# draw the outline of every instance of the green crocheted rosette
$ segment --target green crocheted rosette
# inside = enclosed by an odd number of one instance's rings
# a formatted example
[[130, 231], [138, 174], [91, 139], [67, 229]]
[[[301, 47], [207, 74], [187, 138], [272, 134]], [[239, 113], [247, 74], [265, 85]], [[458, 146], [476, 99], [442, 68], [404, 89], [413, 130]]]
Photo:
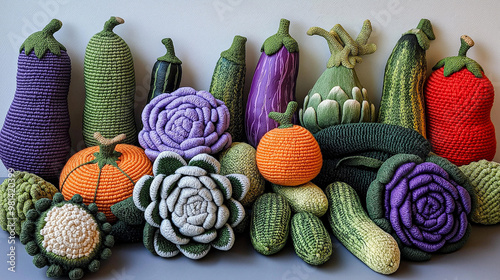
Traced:
[[472, 185], [473, 193], [476, 198], [477, 202], [475, 209], [472, 213], [471, 218], [471, 222], [487, 225], [491, 225], [500, 223], [500, 163], [484, 160], [479, 161], [458, 167], [468, 177]]
[[366, 199], [366, 192], [371, 182], [376, 178], [378, 169], [384, 161], [394, 155], [401, 153], [414, 154], [421, 158], [425, 158], [431, 150], [430, 144], [424, 137], [414, 130], [394, 125], [378, 123], [351, 123], [332, 126], [322, 130], [314, 135], [321, 149], [323, 157], [323, 165], [319, 175], [312, 181], [323, 189], [329, 184], [338, 181], [347, 183], [355, 189], [364, 207]]
[[468, 217], [475, 205], [472, 195], [472, 191], [469, 181], [459, 168], [445, 159], [435, 155], [431, 155], [423, 159], [415, 155], [407, 154], [398, 154], [385, 161], [378, 171], [376, 180], [371, 183], [367, 195], [367, 211], [371, 219], [381, 228], [392, 235], [398, 243], [403, 258], [414, 261], [425, 261], [430, 259], [433, 253], [449, 253], [459, 249], [467, 242], [470, 232]]
[[38, 200], [35, 205], [35, 209], [30, 210], [27, 215], [27, 221], [23, 223], [20, 240], [29, 255], [33, 256], [33, 262], [37, 268], [48, 266], [46, 276], [55, 278], [68, 275], [70, 279], [81, 279], [86, 271], [96, 272], [100, 267], [101, 261], [108, 259], [111, 255], [111, 248], [114, 244], [114, 237], [110, 235], [111, 225], [107, 223], [105, 214], [98, 211], [96, 204], [85, 205], [81, 196], [76, 194], [69, 201], [65, 201], [62, 193], [56, 193], [52, 200], [45, 198]]
[[187, 162], [177, 153], [166, 151], [159, 154], [153, 165], [153, 176], [147, 175], [143, 177], [136, 183], [132, 197], [137, 208], [143, 212], [146, 222], [143, 239], [145, 247], [154, 254], [163, 257], [173, 257], [180, 252], [187, 257], [193, 259], [199, 259], [207, 255], [211, 248], [226, 251], [232, 248], [235, 238], [233, 228], [239, 225], [245, 217], [245, 211], [240, 202], [249, 189], [250, 181], [246, 176], [240, 174], [220, 175], [220, 163], [214, 158], [207, 154], [199, 154]]

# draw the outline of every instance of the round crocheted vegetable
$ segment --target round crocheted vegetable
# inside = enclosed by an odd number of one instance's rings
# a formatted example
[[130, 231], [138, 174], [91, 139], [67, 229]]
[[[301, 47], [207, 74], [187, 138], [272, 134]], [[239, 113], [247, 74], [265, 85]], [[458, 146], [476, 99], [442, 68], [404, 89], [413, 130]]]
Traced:
[[313, 135], [306, 129], [300, 126], [291, 124], [292, 117], [297, 107], [297, 102], [291, 101], [288, 105], [285, 113], [270, 112], [269, 117], [277, 121], [281, 125], [276, 128], [266, 133], [262, 138], [257, 148], [256, 157], [257, 165], [260, 172], [264, 178], [274, 184], [286, 186], [297, 186], [308, 182], [318, 175], [321, 169], [323, 163], [320, 148]]
[[[70, 122], [67, 99], [71, 76], [71, 62], [65, 47], [54, 38], [54, 33], [62, 27], [62, 22], [54, 18], [43, 30], [32, 34], [24, 42], [20, 49], [18, 60], [16, 91], [0, 133], [0, 158], [7, 169], [13, 169], [33, 173], [55, 184], [70, 153], [70, 141], [69, 132]], [[3, 94], [3, 103], [7, 98], [6, 93]]]
[[168, 94], [160, 95], [147, 104], [142, 113], [143, 128], [139, 134], [140, 145], [144, 148], [147, 155], [153, 162], [162, 151], [171, 151], [181, 155], [184, 159], [188, 160], [201, 153], [215, 154], [230, 146], [232, 141], [231, 135], [227, 132], [230, 117], [229, 110], [222, 101], [218, 100], [207, 91], [197, 91], [192, 88], [185, 87]]
[[59, 191], [54, 185], [31, 173], [15, 171], [12, 176], [4, 180], [0, 187], [0, 225], [4, 231], [15, 232], [15, 234], [19, 235], [21, 231], [21, 225], [26, 219], [26, 215], [29, 210], [33, 209], [35, 204], [39, 199], [44, 198], [52, 199], [52, 196]]
[[221, 167], [220, 175], [225, 175], [237, 173], [238, 174], [242, 174], [248, 177], [250, 181], [250, 187], [245, 197], [241, 200], [241, 204], [246, 207], [251, 205], [265, 190], [265, 180], [259, 172], [256, 162], [256, 150], [249, 144], [241, 142], [236, 142], [231, 144], [230, 148], [221, 153], [219, 160]]
[[155, 161], [153, 167], [154, 176], [144, 176], [135, 185], [133, 199], [136, 207], [143, 212], [146, 222], [143, 240], [145, 247], [154, 254], [163, 257], [173, 257], [180, 252], [190, 259], [199, 259], [205, 256], [213, 246], [216, 249], [226, 251], [232, 248], [235, 238], [233, 227], [238, 226], [245, 216], [245, 210], [239, 201], [245, 196], [250, 184], [247, 177], [242, 174], [220, 175], [220, 163], [214, 158], [207, 154], [200, 154], [192, 158], [188, 163], [179, 155], [173, 152], [165, 151], [160, 154]]
[[60, 181], [60, 189], [67, 200], [76, 194], [80, 194], [83, 198], [85, 203], [96, 203], [100, 211], [106, 214], [108, 221], [115, 222], [116, 218], [111, 212], [110, 207], [116, 203], [124, 200], [132, 196], [134, 185], [141, 177], [147, 174], [151, 174], [152, 168], [152, 164], [141, 148], [127, 144], [117, 144], [126, 138], [126, 134], [121, 134], [112, 139], [106, 139], [100, 133], [96, 132], [94, 136], [99, 145], [82, 150], [71, 157], [62, 171]]
[[371, 183], [367, 195], [367, 207], [368, 213], [373, 221], [397, 240], [404, 258], [416, 261], [423, 261], [431, 258], [431, 253], [448, 253], [460, 249], [468, 239], [470, 231], [468, 216], [474, 206], [471, 197], [472, 190], [467, 178], [457, 167], [445, 159], [434, 155], [428, 156], [425, 161], [416, 155], [404, 154], [399, 154], [390, 158], [380, 167], [376, 180]]
[[114, 27], [125, 22], [120, 17], [111, 17], [104, 25], [103, 30], [92, 37], [87, 45], [85, 53], [84, 66], [85, 101], [83, 115], [83, 137], [87, 147], [99, 145], [92, 135], [98, 130], [105, 138], [111, 138], [123, 132], [128, 136], [124, 143], [137, 144], [137, 130], [135, 125], [134, 108], [134, 101], [136, 88], [134, 66], [131, 52], [125, 41], [119, 36], [113, 32]]
[[475, 208], [472, 213], [471, 218], [471, 222], [487, 225], [491, 225], [500, 223], [500, 163], [492, 162], [486, 160], [482, 160], [477, 162], [473, 162], [467, 165], [459, 166], [460, 170], [467, 176], [471, 183], [474, 195], [477, 203]]
[[466, 56], [467, 50], [475, 44], [470, 37], [463, 35], [461, 39], [461, 45], [458, 56], [445, 58], [437, 63], [434, 67], [434, 71], [428, 79], [425, 88], [425, 97], [428, 138], [433, 147], [433, 152], [459, 166], [484, 159], [492, 161], [496, 152], [496, 144], [495, 129], [491, 120], [490, 114], [494, 101], [494, 87], [479, 64]]
[[34, 265], [39, 268], [47, 266], [46, 276], [56, 278], [67, 275], [71, 279], [81, 279], [86, 271], [96, 272], [100, 267], [102, 260], [108, 259], [111, 255], [111, 248], [114, 244], [114, 237], [110, 235], [111, 225], [106, 222], [106, 216], [100, 212], [95, 204], [85, 205], [80, 195], [75, 195], [69, 201], [65, 201], [62, 194], [57, 193], [52, 200], [45, 198], [38, 200], [34, 208], [28, 212], [26, 221], [23, 225], [20, 240], [29, 255], [34, 256], [33, 261]]

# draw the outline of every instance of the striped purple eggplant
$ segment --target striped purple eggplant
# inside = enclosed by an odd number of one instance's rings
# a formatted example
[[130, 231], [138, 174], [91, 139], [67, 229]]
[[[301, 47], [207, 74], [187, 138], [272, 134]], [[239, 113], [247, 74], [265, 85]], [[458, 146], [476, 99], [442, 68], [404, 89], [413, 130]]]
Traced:
[[[285, 111], [288, 103], [296, 100], [295, 95], [296, 82], [298, 73], [299, 61], [298, 43], [289, 35], [289, 21], [285, 19], [281, 19], [279, 29], [277, 33], [266, 40], [261, 49], [262, 53], [258, 62], [253, 78], [247, 101], [245, 116], [246, 134], [248, 142], [255, 148], [264, 134], [270, 130], [277, 127], [278, 123], [267, 116], [271, 112], [281, 112]], [[293, 123], [297, 125], [297, 116], [294, 116]]]
[[70, 140], [69, 131], [70, 123], [67, 98], [69, 89], [71, 73], [71, 62], [64, 46], [59, 43], [52, 35], [62, 27], [62, 22], [54, 18], [44, 29], [29, 36], [21, 47], [18, 59], [17, 84], [15, 95], [0, 133], [0, 157], [6, 168], [33, 173], [53, 183], [58, 182], [59, 175], [68, 158], [70, 150]]

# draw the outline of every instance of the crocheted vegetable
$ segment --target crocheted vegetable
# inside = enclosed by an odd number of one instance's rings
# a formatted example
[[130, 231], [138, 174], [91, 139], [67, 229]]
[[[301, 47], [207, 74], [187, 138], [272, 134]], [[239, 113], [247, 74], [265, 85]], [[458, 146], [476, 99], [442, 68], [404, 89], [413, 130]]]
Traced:
[[157, 96], [163, 93], [169, 93], [174, 91], [178, 89], [181, 81], [182, 73], [181, 60], [175, 56], [174, 46], [171, 38], [164, 38], [161, 42], [164, 44], [167, 51], [165, 55], [158, 58], [154, 65], [152, 69], [151, 82], [150, 89], [148, 95], [147, 103]]
[[99, 145], [92, 135], [98, 130], [105, 138], [111, 138], [123, 132], [128, 136], [124, 144], [137, 144], [137, 133], [134, 114], [135, 82], [135, 77], [133, 59], [129, 47], [122, 38], [113, 32], [113, 28], [118, 25], [124, 23], [124, 19], [117, 17], [111, 17], [104, 25], [103, 30], [92, 37], [87, 45], [85, 53], [84, 66], [85, 101], [83, 115], [83, 138], [87, 147]]
[[142, 149], [133, 145], [125, 144], [117, 144], [123, 142], [126, 138], [125, 134], [121, 134], [112, 139], [107, 139], [97, 132], [94, 135], [95, 139], [100, 143], [99, 146], [90, 147], [80, 151], [71, 157], [62, 171], [60, 181], [60, 189], [67, 200], [77, 193], [83, 197], [84, 203], [96, 203], [100, 211], [106, 214], [108, 221], [115, 222], [116, 218], [111, 212], [110, 207], [116, 203], [126, 199], [132, 195], [134, 184], [143, 176], [147, 174], [151, 174], [152, 165]]
[[400, 252], [396, 240], [389, 234], [385, 232], [372, 222], [361, 205], [359, 198], [353, 188], [347, 184], [342, 182], [334, 182], [326, 187], [326, 193], [329, 203], [329, 210], [328, 219], [334, 235], [348, 250], [369, 267], [376, 272], [383, 274], [392, 274], [398, 270], [400, 262]]
[[[285, 19], [281, 19], [278, 32], [265, 40], [261, 49], [262, 53], [257, 64], [248, 96], [245, 114], [245, 122], [247, 141], [256, 148], [264, 134], [278, 126], [274, 120], [268, 118], [269, 112], [281, 112], [285, 110], [288, 103], [296, 100], [295, 95], [296, 83], [299, 65], [299, 50], [297, 42], [289, 35], [289, 28], [290, 22]], [[293, 124], [297, 123], [296, 115], [293, 119]]]
[[473, 210], [470, 218], [472, 222], [487, 225], [491, 225], [500, 223], [500, 163], [492, 162], [485, 160], [479, 160], [481, 161], [471, 163], [467, 165], [459, 166], [460, 169], [470, 181], [472, 188], [473, 194], [476, 198], [476, 206]]
[[382, 123], [392, 124], [414, 129], [425, 137], [426, 133], [424, 98], [423, 88], [426, 77], [427, 65], [425, 55], [430, 44], [430, 40], [434, 40], [435, 38], [430, 21], [426, 19], [421, 19], [417, 27], [406, 32], [401, 37], [396, 44], [387, 62], [385, 70], [383, 89], [378, 121]]
[[188, 163], [179, 155], [173, 152], [166, 151], [161, 153], [154, 162], [153, 169], [154, 176], [144, 176], [135, 185], [133, 199], [136, 207], [143, 212], [146, 222], [143, 240], [145, 247], [154, 254], [163, 257], [173, 257], [180, 252], [187, 257], [193, 259], [199, 259], [205, 256], [213, 246], [217, 250], [227, 251], [232, 248], [235, 240], [233, 228], [242, 222], [245, 215], [245, 210], [239, 201], [246, 195], [250, 183], [247, 177], [240, 174], [220, 175], [220, 163], [214, 158], [207, 154], [200, 154], [192, 158]]
[[236, 35], [231, 46], [228, 50], [223, 51], [215, 67], [212, 78], [209, 91], [215, 98], [224, 102], [230, 113], [230, 121], [228, 131], [232, 137], [233, 141], [244, 141], [245, 137], [244, 128], [243, 94], [246, 70], [245, 57], [245, 45], [247, 38]]
[[425, 160], [415, 155], [399, 154], [390, 158], [380, 167], [376, 180], [371, 183], [367, 195], [367, 207], [368, 213], [373, 221], [397, 240], [400, 247], [402, 256], [408, 260], [419, 261], [429, 260], [432, 253], [448, 253], [460, 249], [468, 239], [470, 231], [470, 226], [467, 217], [471, 211], [473, 203], [470, 194], [472, 190], [466, 177], [458, 168], [445, 159], [434, 155], [428, 156]]
[[20, 240], [29, 255], [33, 256], [33, 264], [39, 268], [47, 266], [46, 277], [57, 278], [68, 275], [70, 279], [81, 279], [87, 271], [96, 272], [100, 267], [102, 260], [108, 259], [111, 255], [111, 248], [114, 244], [114, 237], [110, 235], [111, 225], [107, 223], [105, 215], [99, 211], [95, 204], [85, 205], [82, 201], [82, 197], [78, 195], [73, 196], [70, 201], [65, 201], [61, 193], [57, 193], [52, 200], [45, 198], [38, 200], [34, 208], [28, 212], [26, 221], [23, 225]]
[[265, 180], [259, 172], [256, 162], [256, 150], [249, 144], [241, 142], [234, 142], [228, 149], [221, 153], [219, 160], [221, 167], [220, 175], [225, 175], [237, 173], [245, 175], [250, 181], [250, 186], [249, 190], [245, 196], [241, 201], [241, 204], [246, 207], [251, 206], [256, 199], [265, 191]]
[[326, 212], [328, 208], [328, 201], [325, 194], [322, 189], [313, 183], [309, 182], [302, 185], [290, 187], [283, 186], [272, 184], [272, 188], [274, 192], [283, 196], [288, 202], [292, 209], [294, 213], [301, 212], [306, 212], [310, 213], [319, 217], [323, 216]]
[[274, 184], [286, 186], [297, 186], [308, 182], [319, 174], [322, 164], [322, 156], [318, 144], [311, 133], [306, 129], [300, 126], [291, 124], [292, 117], [298, 105], [295, 101], [291, 101], [288, 105], [285, 113], [281, 113], [273, 112], [269, 113], [269, 117], [277, 121], [280, 126], [266, 133], [262, 138], [257, 148], [256, 157], [257, 167], [264, 178]]
[[255, 202], [251, 213], [250, 232], [251, 243], [256, 251], [264, 255], [271, 255], [280, 251], [285, 245], [287, 241], [289, 233], [291, 214], [291, 210], [289, 205], [285, 198], [278, 194], [272, 193], [267, 193], [260, 196]]
[[70, 123], [67, 100], [71, 74], [71, 62], [65, 48], [52, 35], [61, 28], [62, 22], [54, 18], [44, 29], [29, 36], [21, 46], [18, 61], [16, 92], [8, 111], [2, 128], [0, 132], [0, 158], [7, 169], [19, 170], [36, 174], [53, 183], [57, 182], [60, 173], [69, 155], [70, 149], [70, 142], [69, 131]]
[[483, 159], [491, 161], [496, 153], [496, 146], [495, 129], [490, 118], [490, 114], [494, 100], [494, 87], [479, 64], [466, 56], [467, 50], [475, 44], [470, 37], [463, 35], [461, 39], [461, 45], [458, 56], [445, 58], [437, 63], [434, 67], [434, 71], [428, 79], [425, 88], [426, 109], [427, 115], [428, 137], [436, 154], [445, 158], [457, 165], [463, 165]]
[[315, 133], [323, 129], [333, 125], [348, 123], [367, 122], [374, 122], [376, 118], [374, 105], [369, 102], [366, 89], [362, 87], [353, 67], [362, 60], [360, 56], [373, 53], [376, 49], [375, 44], [367, 44], [367, 42], [372, 30], [370, 21], [366, 20], [356, 40], [353, 40], [340, 24], [335, 25], [329, 32], [319, 27], [313, 27], [308, 30], [307, 35], [318, 35], [326, 39], [331, 53], [331, 56], [327, 64], [327, 68], [319, 78], [304, 100], [304, 106], [299, 112], [300, 123], [312, 133]]
[[296, 254], [307, 263], [313, 265], [321, 265], [330, 259], [333, 250], [330, 235], [319, 218], [312, 214], [307, 212], [299, 212], [292, 217], [291, 222], [291, 236]]
[[223, 102], [214, 98], [208, 91], [198, 91], [188, 87], [183, 87], [169, 94], [159, 96], [146, 105], [142, 113], [143, 128], [139, 134], [139, 143], [145, 150], [147, 156], [153, 161], [163, 151], [171, 151], [181, 155], [184, 159], [188, 160], [201, 153], [215, 154], [230, 146], [232, 141], [231, 135], [227, 131], [230, 119], [229, 110]]
[[122, 201], [118, 202], [110, 207], [111, 212], [115, 215], [118, 220], [117, 222], [113, 224], [111, 233], [114, 237], [117, 242], [128, 242], [126, 243], [142, 242], [143, 238], [143, 232], [145, 224], [145, 220], [143, 212], [136, 208], [132, 196]]
[[382, 163], [393, 155], [401, 153], [414, 154], [424, 159], [429, 153], [431, 149], [429, 142], [415, 130], [394, 125], [375, 123], [361, 123], [359, 124], [348, 124], [333, 126], [323, 130], [316, 134], [315, 137], [320, 147], [324, 159], [321, 173], [312, 181], [323, 189], [332, 182], [338, 181], [345, 182], [355, 189], [360, 199], [363, 206], [365, 206], [367, 189], [371, 182], [376, 178], [378, 169]]
[[29, 210], [34, 208], [35, 203], [42, 198], [47, 198], [52, 199], [52, 196], [59, 191], [54, 185], [33, 174], [16, 171], [0, 185], [0, 225], [2, 229], [14, 235], [12, 232], [19, 235], [21, 231], [21, 225], [26, 219], [26, 215]]

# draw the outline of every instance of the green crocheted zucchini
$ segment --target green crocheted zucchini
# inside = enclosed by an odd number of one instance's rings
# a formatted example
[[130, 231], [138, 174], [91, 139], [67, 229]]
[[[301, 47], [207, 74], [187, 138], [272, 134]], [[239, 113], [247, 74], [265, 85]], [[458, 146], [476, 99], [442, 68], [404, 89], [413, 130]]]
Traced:
[[289, 205], [285, 198], [278, 194], [268, 193], [262, 195], [255, 201], [251, 215], [250, 232], [251, 242], [256, 251], [264, 255], [270, 255], [279, 252], [285, 245], [288, 238], [291, 215], [291, 210]]
[[293, 242], [293, 244], [296, 254], [307, 263], [313, 265], [320, 265], [329, 260], [332, 254], [332, 244], [330, 236], [320, 219], [311, 213], [305, 212], [301, 212], [293, 215], [291, 222], [291, 235]]
[[326, 212], [328, 208], [328, 201], [325, 194], [322, 189], [313, 183], [309, 182], [299, 186], [295, 186], [291, 187], [272, 184], [273, 192], [280, 194], [287, 200], [291, 207], [294, 212], [306, 212], [311, 213], [318, 217], [323, 216]]

